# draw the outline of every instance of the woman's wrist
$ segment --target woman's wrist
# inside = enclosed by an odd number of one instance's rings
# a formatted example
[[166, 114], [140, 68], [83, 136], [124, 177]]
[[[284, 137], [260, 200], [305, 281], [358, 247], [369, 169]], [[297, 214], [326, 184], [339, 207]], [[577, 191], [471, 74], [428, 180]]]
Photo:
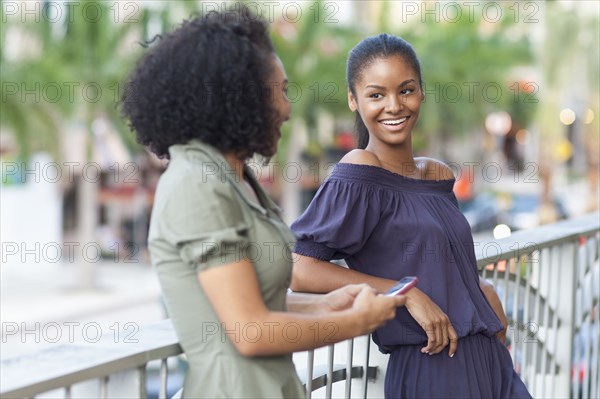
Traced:
[[417, 298], [423, 295], [422, 291], [420, 291], [417, 287], [413, 287], [404, 294], [403, 294], [406, 298], [406, 305], [404, 306], [408, 307], [418, 300]]
[[300, 293], [289, 291], [287, 295], [287, 305], [288, 311], [299, 313], [323, 313], [327, 311], [327, 305], [325, 295], [320, 294]]

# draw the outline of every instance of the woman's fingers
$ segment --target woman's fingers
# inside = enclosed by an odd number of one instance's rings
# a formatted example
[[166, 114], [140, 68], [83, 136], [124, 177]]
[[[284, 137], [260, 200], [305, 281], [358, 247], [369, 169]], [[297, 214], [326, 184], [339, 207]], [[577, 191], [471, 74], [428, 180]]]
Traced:
[[440, 352], [444, 347], [444, 333], [446, 328], [447, 328], [446, 324], [444, 320], [440, 320], [437, 325], [436, 328], [436, 341], [437, 345], [435, 349], [434, 350], [434, 354], [436, 354]]
[[375, 290], [368, 286], [361, 289], [354, 302], [353, 306], [363, 314], [365, 321], [363, 325], [365, 329], [364, 333], [367, 333], [384, 324], [389, 320], [394, 318], [396, 315], [396, 309], [405, 303], [406, 299], [402, 296], [394, 297], [389, 297], [375, 293]]
[[431, 355], [439, 353], [443, 348], [443, 323], [436, 320], [432, 325], [431, 329], [432, 333], [431, 336], [427, 335], [430, 339], [430, 347], [426, 353], [428, 353]]
[[404, 306], [406, 303], [406, 297], [403, 295], [393, 296], [394, 299], [395, 307]]
[[440, 352], [449, 345], [450, 341], [450, 339], [451, 331], [454, 330], [452, 325], [448, 319], [447, 319], [443, 326], [441, 330], [442, 334], [442, 340], [438, 353]]
[[434, 329], [430, 327], [425, 326], [424, 329], [427, 335], [428, 339], [427, 345], [421, 349], [421, 352], [427, 354], [431, 353], [434, 349], [436, 345], [436, 335]]
[[449, 320], [445, 319], [446, 320], [439, 320], [430, 324], [430, 326], [424, 326], [424, 331], [426, 332], [428, 339], [427, 345], [421, 349], [422, 352], [432, 355], [439, 353], [450, 344], [449, 354], [453, 356], [457, 349], [458, 337], [456, 332]]
[[413, 288], [406, 294], [407, 298], [406, 308], [411, 315], [422, 327], [428, 338], [427, 345], [420, 349], [422, 353], [426, 353], [431, 355], [439, 353], [450, 344], [450, 354], [455, 354], [457, 347], [457, 335], [447, 315], [425, 294], [417, 288]]
[[448, 330], [449, 336], [449, 346], [450, 344], [449, 351], [449, 357], [453, 357], [456, 352], [458, 344], [458, 335], [455, 330], [451, 323], [449, 326]]

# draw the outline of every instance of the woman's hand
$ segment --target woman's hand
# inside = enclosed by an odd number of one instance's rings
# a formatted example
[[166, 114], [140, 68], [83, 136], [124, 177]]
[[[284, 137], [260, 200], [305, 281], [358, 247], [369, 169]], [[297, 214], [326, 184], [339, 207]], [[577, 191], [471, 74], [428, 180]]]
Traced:
[[427, 345], [421, 349], [421, 353], [427, 353], [431, 355], [441, 352], [445, 347], [449, 345], [449, 356], [453, 357], [456, 351], [458, 342], [458, 336], [447, 315], [424, 293], [415, 287], [410, 290], [405, 296], [407, 297], [406, 303], [406, 307], [411, 315], [424, 330], [428, 337]]
[[351, 308], [357, 295], [360, 293], [363, 288], [368, 287], [368, 284], [350, 284], [343, 287], [330, 292], [331, 293], [326, 294], [321, 297], [321, 302], [320, 311], [325, 312], [339, 311]]
[[[345, 307], [345, 309], [326, 313], [314, 305], [319, 304], [325, 295], [298, 295], [292, 302], [294, 307], [310, 310], [312, 307], [312, 312], [301, 313], [271, 310], [266, 306], [261, 293], [259, 281], [252, 263], [244, 258], [239, 261], [206, 269], [198, 272], [198, 280], [218, 318], [226, 335], [241, 355], [250, 357], [259, 356], [270, 356], [312, 349], [369, 333], [396, 315], [396, 307], [405, 304], [405, 297], [387, 297], [375, 294], [375, 290], [365, 284], [342, 289], [330, 295], [332, 307]], [[239, 329], [249, 325], [256, 329], [252, 339], [240, 339]], [[285, 328], [292, 323], [299, 329], [296, 340], [287, 339]]]
[[321, 312], [332, 312], [350, 309], [359, 313], [365, 320], [363, 324], [366, 329], [362, 332], [365, 334], [380, 326], [396, 316], [396, 308], [405, 304], [406, 300], [405, 296], [387, 297], [381, 295], [377, 295], [376, 290], [365, 284], [350, 284], [322, 296]]
[[387, 296], [376, 293], [376, 290], [364, 284], [358, 285], [360, 289], [353, 302], [352, 307], [352, 311], [358, 312], [358, 316], [362, 318], [360, 325], [362, 329], [361, 335], [367, 334], [384, 324], [389, 320], [395, 318], [396, 314], [396, 307], [406, 304], [406, 297], [402, 295], [394, 296]]

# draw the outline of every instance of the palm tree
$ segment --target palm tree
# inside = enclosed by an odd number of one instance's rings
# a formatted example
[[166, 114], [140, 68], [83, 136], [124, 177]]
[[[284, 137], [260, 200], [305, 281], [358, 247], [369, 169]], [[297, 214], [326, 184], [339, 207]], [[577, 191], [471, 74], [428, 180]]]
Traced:
[[[187, 13], [195, 5], [191, 2], [178, 2], [172, 7], [148, 8], [137, 2], [118, 3], [85, 0], [61, 8], [61, 18], [55, 18], [50, 9], [58, 4], [45, 1], [41, 4], [37, 18], [31, 17], [22, 22], [19, 14], [2, 25], [2, 50], [0, 57], [2, 76], [2, 109], [0, 124], [11, 131], [20, 145], [21, 156], [26, 159], [35, 150], [50, 150], [57, 160], [62, 160], [59, 143], [72, 139], [62, 131], [73, 125], [81, 125], [86, 133], [85, 148], [78, 150], [83, 151], [86, 162], [93, 161], [94, 146], [102, 140], [98, 135], [100, 126], [116, 131], [131, 152], [140, 150], [120, 116], [117, 105], [123, 80], [142, 47], [138, 43], [148, 40], [152, 26], [159, 32], [169, 28], [171, 11]], [[99, 179], [81, 175], [83, 165], [79, 165], [77, 184], [77, 240], [82, 244], [95, 242], [95, 233], [98, 223], [99, 201]], [[78, 286], [90, 288], [93, 284], [93, 269], [90, 263], [82, 259], [78, 269]], [[36, 51], [21, 50], [11, 57], [6, 52], [8, 41], [18, 38]], [[36, 96], [13, 95], [14, 88], [36, 88]]]
[[[360, 34], [354, 27], [337, 22], [335, 10], [330, 3], [319, 0], [311, 3], [304, 3], [302, 18], [294, 22], [288, 22], [283, 18], [278, 18], [272, 27], [272, 36], [276, 50], [286, 68], [290, 84], [290, 99], [292, 103], [292, 113], [290, 121], [284, 127], [283, 136], [280, 142], [277, 161], [280, 166], [278, 176], [285, 174], [285, 166], [302, 164], [301, 157], [307, 157], [314, 162], [309, 173], [314, 180], [313, 184], [318, 184], [325, 172], [320, 162], [323, 158], [326, 144], [322, 138], [327, 137], [333, 140], [333, 126], [328, 127], [326, 131], [321, 131], [319, 124], [324, 120], [331, 120], [350, 115], [347, 105], [345, 77], [345, 59], [348, 52], [359, 40]], [[299, 182], [284, 177], [281, 182], [283, 186], [280, 191], [284, 212], [284, 219], [289, 222], [296, 218], [301, 210], [300, 200], [302, 187]]]

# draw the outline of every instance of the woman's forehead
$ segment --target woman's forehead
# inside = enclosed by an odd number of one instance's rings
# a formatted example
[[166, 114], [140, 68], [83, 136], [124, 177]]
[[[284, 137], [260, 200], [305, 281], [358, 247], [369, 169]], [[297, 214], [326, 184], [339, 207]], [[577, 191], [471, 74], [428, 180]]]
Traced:
[[391, 55], [393, 56], [375, 58], [362, 68], [358, 81], [363, 84], [369, 84], [370, 81], [393, 80], [399, 80], [404, 81], [412, 78], [413, 79], [418, 80], [419, 76], [410, 63], [406, 62], [402, 56], [396, 55]]

